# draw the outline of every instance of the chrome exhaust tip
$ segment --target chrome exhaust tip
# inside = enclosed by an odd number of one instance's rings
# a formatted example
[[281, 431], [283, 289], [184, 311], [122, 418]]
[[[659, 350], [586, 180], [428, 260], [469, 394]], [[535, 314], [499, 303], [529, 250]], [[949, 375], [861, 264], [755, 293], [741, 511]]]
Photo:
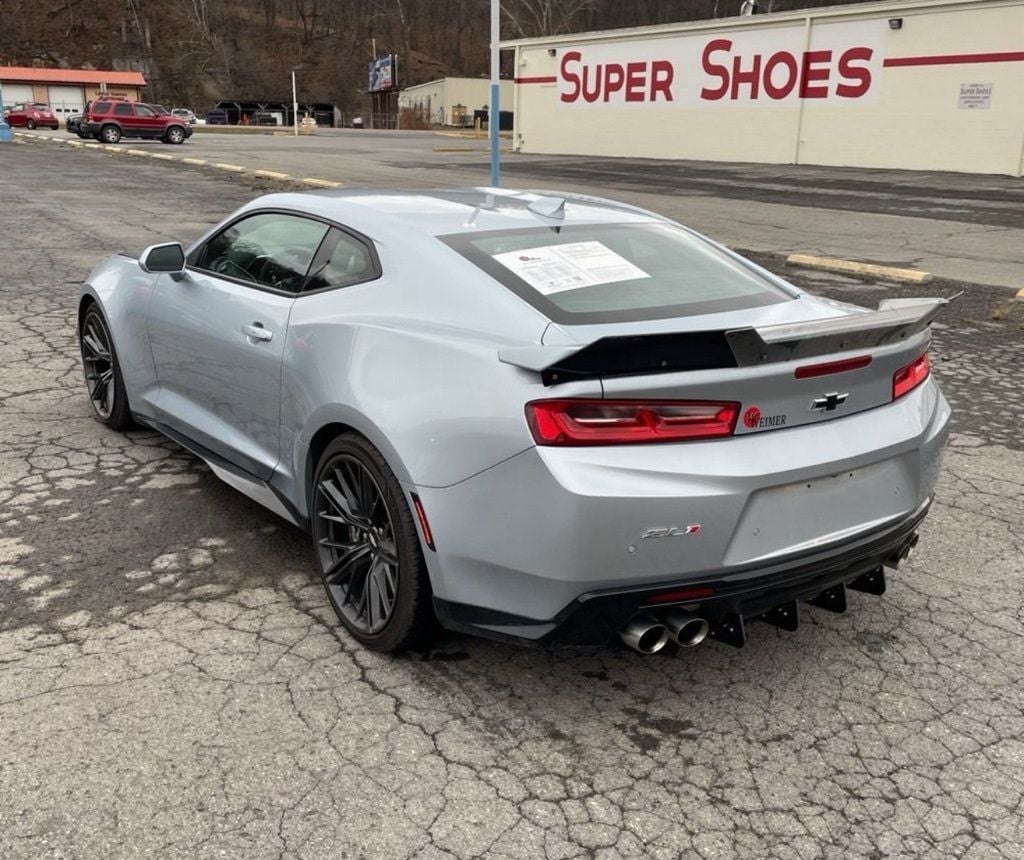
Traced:
[[710, 627], [707, 619], [679, 610], [665, 613], [664, 621], [669, 633], [675, 642], [682, 647], [693, 647], [702, 643], [708, 635]]
[[884, 562], [885, 566], [889, 567], [893, 569], [898, 569], [909, 562], [913, 556], [919, 541], [919, 536], [916, 532], [900, 549], [895, 552]]
[[620, 632], [621, 639], [630, 647], [639, 653], [652, 654], [661, 651], [669, 641], [669, 630], [662, 624], [649, 616], [639, 615], [631, 619]]

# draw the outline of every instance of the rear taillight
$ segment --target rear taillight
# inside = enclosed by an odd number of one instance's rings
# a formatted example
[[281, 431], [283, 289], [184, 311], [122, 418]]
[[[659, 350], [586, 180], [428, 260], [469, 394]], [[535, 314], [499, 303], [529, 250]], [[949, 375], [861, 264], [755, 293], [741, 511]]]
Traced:
[[912, 390], [926, 380], [930, 372], [928, 356], [926, 352], [896, 372], [893, 376], [893, 400], [898, 399]]
[[526, 416], [533, 436], [538, 445], [553, 446], [575, 446], [643, 443], [707, 439], [731, 436], [734, 431], [740, 406], [735, 402], [577, 399], [556, 399], [530, 402], [526, 407]]

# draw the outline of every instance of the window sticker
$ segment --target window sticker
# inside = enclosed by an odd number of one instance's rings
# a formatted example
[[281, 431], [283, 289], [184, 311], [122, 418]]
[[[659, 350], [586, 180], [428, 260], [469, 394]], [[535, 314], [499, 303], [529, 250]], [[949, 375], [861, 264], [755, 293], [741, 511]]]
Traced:
[[646, 278], [651, 276], [597, 240], [551, 246], [542, 246], [494, 255], [495, 260], [544, 295], [608, 283]]

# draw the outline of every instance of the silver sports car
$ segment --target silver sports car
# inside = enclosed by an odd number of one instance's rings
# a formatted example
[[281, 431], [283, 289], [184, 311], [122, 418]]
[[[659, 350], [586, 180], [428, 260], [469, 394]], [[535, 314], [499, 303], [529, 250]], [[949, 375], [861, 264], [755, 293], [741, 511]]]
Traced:
[[928, 370], [929, 325], [943, 299], [888, 300], [872, 311], [808, 295], [727, 249], [657, 214], [589, 196], [482, 189], [406, 193], [350, 191], [264, 195], [236, 212], [186, 250], [174, 242], [101, 262], [81, 289], [78, 330], [89, 396], [97, 418], [115, 431], [137, 424], [157, 429], [201, 457], [220, 478], [311, 534], [326, 592], [344, 627], [360, 642], [383, 651], [424, 645], [435, 625], [523, 643], [601, 644], [618, 635], [643, 653], [712, 639], [741, 646], [752, 618], [795, 630], [800, 602], [841, 613], [849, 589], [881, 595], [885, 566], [896, 567], [910, 555], [933, 494], [947, 433], [949, 408]]

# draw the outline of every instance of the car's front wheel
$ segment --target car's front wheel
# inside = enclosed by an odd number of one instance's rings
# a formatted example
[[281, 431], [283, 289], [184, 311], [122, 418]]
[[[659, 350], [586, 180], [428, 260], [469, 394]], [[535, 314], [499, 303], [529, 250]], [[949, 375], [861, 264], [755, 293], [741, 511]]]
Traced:
[[28, 130], [34, 130], [36, 126], [34, 121], [31, 119], [27, 119], [25, 125]]
[[116, 144], [121, 140], [122, 134], [121, 129], [115, 125], [105, 125], [101, 131], [101, 138], [105, 144]]
[[116, 352], [105, 320], [97, 305], [92, 305], [83, 316], [79, 336], [84, 374], [94, 415], [99, 421], [114, 430], [125, 430], [132, 426], [132, 417]]
[[167, 143], [174, 144], [182, 144], [185, 139], [185, 133], [183, 129], [179, 127], [172, 127], [167, 130], [165, 139]]
[[314, 475], [310, 508], [315, 549], [328, 597], [342, 624], [355, 639], [376, 651], [394, 651], [426, 646], [434, 624], [430, 587], [413, 516], [400, 484], [377, 449], [358, 434], [347, 433], [334, 440], [322, 454]]

